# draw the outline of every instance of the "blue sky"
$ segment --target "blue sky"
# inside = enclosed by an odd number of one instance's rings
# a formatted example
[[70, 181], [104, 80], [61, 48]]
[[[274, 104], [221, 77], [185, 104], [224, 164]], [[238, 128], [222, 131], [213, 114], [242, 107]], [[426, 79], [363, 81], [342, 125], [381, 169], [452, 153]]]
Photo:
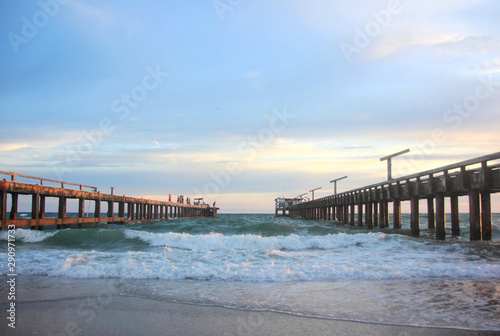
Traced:
[[164, 199], [171, 193], [216, 200], [224, 212], [271, 212], [275, 196], [295, 196], [321, 186], [316, 196], [325, 196], [333, 190], [330, 179], [350, 175], [338, 185], [341, 191], [385, 180], [387, 167], [378, 158], [409, 147], [412, 152], [394, 162], [394, 175], [399, 176], [499, 151], [500, 55], [500, 3], [496, 1], [320, 1], [244, 1], [126, 1], [43, 0], [39, 1], [3, 1], [0, 5], [1, 26], [0, 35], [0, 144], [1, 170], [98, 186], [104, 192], [112, 185], [119, 194]]

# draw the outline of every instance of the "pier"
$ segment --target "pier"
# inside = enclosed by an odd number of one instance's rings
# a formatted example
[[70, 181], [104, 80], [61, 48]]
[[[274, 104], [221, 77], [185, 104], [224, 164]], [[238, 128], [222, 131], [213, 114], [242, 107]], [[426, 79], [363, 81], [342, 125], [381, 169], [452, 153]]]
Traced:
[[[0, 171], [0, 175], [10, 175], [10, 181], [4, 179], [0, 181], [0, 229], [6, 228], [10, 225], [17, 227], [28, 227], [32, 229], [43, 230], [44, 226], [51, 225], [56, 225], [58, 229], [63, 228], [67, 225], [80, 225], [88, 223], [104, 223], [125, 224], [133, 222], [144, 222], [162, 220], [173, 218], [216, 217], [218, 208], [207, 205], [196, 205], [150, 200], [146, 199], [109, 194], [98, 192], [96, 187], [92, 186], [65, 182]], [[31, 199], [31, 216], [27, 218], [18, 218], [19, 195], [28, 195]], [[57, 218], [45, 218], [46, 212], [46, 200], [51, 197], [57, 199], [58, 203]], [[78, 214], [75, 218], [67, 216], [67, 202], [73, 199], [78, 200]], [[16, 181], [16, 177], [31, 180], [39, 181], [39, 184], [28, 183]], [[100, 211], [103, 203], [108, 206], [104, 217]], [[93, 209], [90, 217], [85, 211], [86, 203], [88, 208]], [[48, 186], [43, 183], [56, 183], [61, 186]], [[6, 208], [10, 197], [10, 211]]]
[[376, 227], [383, 229], [389, 227], [389, 210], [392, 202], [393, 220], [392, 225], [394, 229], [401, 229], [401, 202], [409, 200], [411, 211], [411, 235], [416, 237], [420, 236], [420, 215], [419, 206], [420, 200], [427, 200], [428, 229], [435, 229], [435, 236], [437, 240], [445, 240], [446, 234], [446, 223], [445, 202], [449, 200], [451, 208], [451, 235], [460, 235], [460, 227], [459, 196], [468, 196], [469, 203], [470, 231], [470, 240], [491, 240], [492, 235], [491, 204], [491, 194], [500, 192], [500, 152], [492, 154], [434, 169], [394, 179], [389, 176], [388, 181], [375, 184], [329, 196], [288, 206], [287, 210], [291, 216], [314, 220], [331, 220], [351, 225], [366, 226], [367, 230]]

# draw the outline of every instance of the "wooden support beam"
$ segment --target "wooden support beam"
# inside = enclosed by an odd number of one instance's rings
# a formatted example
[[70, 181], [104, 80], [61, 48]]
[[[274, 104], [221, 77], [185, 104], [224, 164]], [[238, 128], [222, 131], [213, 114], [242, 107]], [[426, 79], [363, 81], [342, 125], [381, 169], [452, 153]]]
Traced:
[[372, 229], [373, 227], [373, 203], [370, 201], [368, 201], [365, 206], [365, 220], [367, 227], [367, 229]]
[[387, 228], [389, 227], [389, 203], [386, 199], [384, 208], [385, 212], [384, 221], [385, 219], [384, 227]]
[[460, 219], [459, 206], [459, 202], [458, 195], [456, 194], [452, 194], [450, 198], [451, 208], [451, 219], [452, 235], [455, 236], [459, 236], [460, 234]]
[[358, 226], [362, 227], [363, 225], [363, 205], [364, 204], [360, 203], [358, 205], [358, 216], [357, 220]]
[[78, 218], [84, 218], [85, 210], [85, 199], [83, 198], [79, 198], [78, 214]]
[[7, 213], [7, 193], [4, 189], [3, 191], [0, 191], [0, 228], [6, 227]]
[[396, 229], [401, 229], [401, 200], [399, 199], [394, 199], [393, 204], [393, 228]]
[[41, 220], [45, 219], [46, 203], [46, 196], [42, 195], [40, 195], [39, 198], [39, 208], [38, 221], [37, 228], [40, 232], [41, 231], [45, 228], [44, 227], [43, 225], [40, 225], [40, 220]]
[[17, 219], [18, 215], [18, 193], [12, 193], [11, 196], [12, 201], [11, 205], [11, 209], [9, 218], [12, 220], [13, 220]]
[[32, 194], [32, 202], [31, 213], [31, 217], [34, 221], [34, 225], [33, 225], [29, 228], [33, 230], [38, 229], [39, 225], [40, 205], [40, 201], [39, 194]]
[[[83, 198], [79, 198], [78, 213], [78, 218], [83, 219], [85, 214], [85, 199]], [[83, 221], [82, 221], [78, 223], [78, 226], [81, 227], [81, 225]]]
[[446, 228], [446, 222], [445, 207], [444, 194], [442, 193], [437, 193], [436, 196], [436, 233], [435, 231], [436, 236], [436, 240], [445, 240], [446, 234], [445, 230]]
[[125, 203], [122, 201], [121, 200], [118, 204], [118, 217], [122, 217], [125, 218]]
[[419, 237], [420, 235], [420, 223], [419, 204], [419, 200], [418, 196], [411, 196], [411, 220], [410, 224], [411, 230], [411, 235], [415, 237]]
[[114, 221], [113, 216], [114, 218], [114, 201], [111, 200], [106, 202], [108, 203], [107, 217], [112, 219], [108, 222], [108, 224], [112, 224]]
[[350, 220], [349, 224], [352, 226], [356, 225], [355, 224], [355, 205], [356, 204], [352, 203], [350, 205]]
[[61, 219], [65, 219], [67, 216], [67, 201], [66, 197], [59, 197], [58, 212], [58, 218]]
[[128, 203], [128, 212], [127, 210], [128, 215], [128, 219], [130, 220], [134, 220], [135, 218], [135, 214], [134, 212], [135, 208], [134, 203]]
[[378, 227], [379, 225], [379, 218], [378, 213], [379, 205], [378, 203], [374, 203], [373, 206], [373, 225], [374, 227]]
[[344, 207], [343, 205], [344, 211], [344, 216], [343, 214], [344, 219], [343, 221], [346, 225], [348, 224], [349, 216], [349, 207], [348, 203], [344, 203]]
[[[67, 202], [66, 201], [66, 197], [62, 196], [60, 197], [59, 197], [58, 216], [59, 219], [66, 219], [67, 212], [66, 211]], [[56, 228], [58, 229], [62, 229], [64, 225], [62, 224], [58, 224]]]
[[379, 203], [379, 228], [384, 229], [386, 228], [385, 223], [386, 225], [386, 217], [385, 217], [387, 213], [386, 209], [387, 203], [385, 200], [381, 200]]
[[96, 199], [95, 202], [95, 206], [94, 217], [96, 218], [100, 218], [101, 216], [101, 201], [100, 199]]
[[42, 195], [40, 195], [40, 208], [39, 217], [40, 219], [44, 219], [45, 218], [46, 204], [46, 196]]
[[478, 190], [469, 190], [469, 207], [470, 229], [470, 241], [478, 240], [482, 240], [481, 229], [480, 203], [480, 195]]
[[481, 191], [480, 196], [481, 194], [481, 218], [482, 236], [482, 240], [492, 240], [492, 225], [491, 202], [491, 196], [489, 191]]
[[435, 215], [434, 200], [434, 196], [429, 196], [427, 199], [427, 208], [428, 228], [430, 229], [434, 229], [435, 227]]

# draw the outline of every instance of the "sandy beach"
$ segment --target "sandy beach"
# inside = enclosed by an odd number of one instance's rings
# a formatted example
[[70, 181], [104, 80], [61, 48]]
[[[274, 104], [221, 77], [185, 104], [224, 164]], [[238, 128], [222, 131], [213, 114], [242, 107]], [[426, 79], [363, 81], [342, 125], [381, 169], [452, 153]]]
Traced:
[[[396, 335], [400, 336], [421, 335], [498, 335], [498, 332], [435, 328], [423, 328], [320, 319], [273, 312], [246, 311], [219, 307], [182, 304], [131, 296], [121, 295], [118, 288], [119, 279], [73, 279], [49, 277], [18, 277], [16, 289], [16, 329], [8, 327], [9, 321], [4, 318], [0, 327], [0, 334], [5, 335], [186, 335]], [[0, 305], [5, 317], [8, 308], [7, 287], [2, 281]]]

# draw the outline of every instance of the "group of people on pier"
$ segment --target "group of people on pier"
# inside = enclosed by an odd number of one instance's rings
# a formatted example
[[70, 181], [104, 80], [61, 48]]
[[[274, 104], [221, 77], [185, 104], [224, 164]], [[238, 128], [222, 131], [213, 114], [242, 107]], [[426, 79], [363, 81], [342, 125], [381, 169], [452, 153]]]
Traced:
[[[185, 195], [178, 195], [177, 198], [177, 203], [181, 204], [185, 204], [183, 203], [190, 205], [191, 203], [191, 199], [188, 197], [183, 196]], [[170, 193], [169, 196], [169, 202], [172, 202], [172, 197]]]

